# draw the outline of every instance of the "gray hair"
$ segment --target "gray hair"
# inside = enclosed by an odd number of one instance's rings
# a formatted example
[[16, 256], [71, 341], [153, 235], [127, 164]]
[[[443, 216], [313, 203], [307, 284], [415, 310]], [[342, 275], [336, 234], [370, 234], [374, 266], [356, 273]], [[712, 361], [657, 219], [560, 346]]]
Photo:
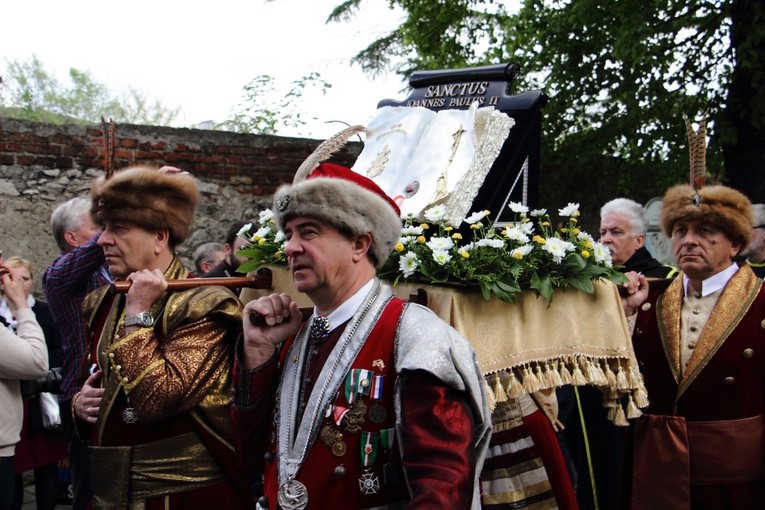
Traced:
[[50, 220], [54, 238], [55, 241], [61, 251], [65, 252], [69, 251], [70, 247], [65, 238], [66, 232], [78, 230], [82, 225], [84, 215], [89, 214], [91, 203], [90, 198], [80, 197], [76, 197], [56, 207], [52, 214]]
[[201, 272], [201, 264], [205, 262], [213, 262], [212, 257], [215, 252], [224, 252], [225, 248], [223, 244], [218, 242], [209, 242], [203, 244], [196, 248], [194, 252], [193, 258], [195, 266], [197, 272]]
[[760, 203], [752, 204], [752, 209], [754, 216], [755, 226], [765, 226], [765, 204]]
[[627, 198], [616, 198], [603, 205], [600, 211], [601, 220], [605, 216], [611, 214], [616, 214], [628, 219], [635, 235], [645, 235], [647, 228], [647, 222], [643, 206], [635, 201]]

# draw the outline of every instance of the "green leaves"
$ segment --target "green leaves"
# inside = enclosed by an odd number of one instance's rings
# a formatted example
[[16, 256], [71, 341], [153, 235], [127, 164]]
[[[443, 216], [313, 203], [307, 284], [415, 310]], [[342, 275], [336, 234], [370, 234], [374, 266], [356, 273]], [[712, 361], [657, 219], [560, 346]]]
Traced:
[[304, 107], [301, 100], [305, 94], [314, 89], [324, 94], [332, 85], [322, 79], [320, 74], [316, 72], [312, 72], [291, 82], [290, 88], [286, 94], [282, 95], [277, 90], [275, 77], [267, 75], [260, 75], [255, 77], [245, 86], [242, 100], [234, 109], [230, 117], [220, 125], [234, 131], [247, 134], [260, 134], [273, 135], [285, 128], [299, 128], [315, 118], [306, 118]]
[[456, 233], [454, 227], [445, 223], [436, 206], [424, 212], [424, 217], [430, 219], [430, 223], [418, 224], [414, 218], [407, 219], [395, 250], [377, 274], [382, 278], [395, 283], [405, 281], [464, 286], [479, 288], [485, 299], [494, 297], [513, 304], [521, 291], [532, 290], [551, 303], [555, 289], [572, 288], [590, 293], [594, 292], [593, 280], [603, 278], [616, 281], [618, 272], [612, 268], [608, 249], [579, 228], [579, 204], [571, 203], [558, 213], [567, 223], [556, 230], [551, 228], [552, 222], [545, 210], [532, 211], [533, 220], [525, 216], [529, 208], [512, 202], [508, 207], [515, 213], [515, 221], [500, 227], [492, 225], [488, 218], [488, 210], [470, 215], [465, 220], [470, 226], [466, 234]]
[[168, 108], [155, 99], [147, 98], [141, 91], [130, 87], [119, 93], [113, 92], [104, 84], [96, 80], [89, 72], [73, 68], [69, 69], [69, 83], [62, 83], [51, 74], [36, 56], [32, 56], [28, 61], [7, 61], [7, 70], [0, 92], [0, 106], [4, 106], [3, 115], [57, 124], [65, 123], [98, 123], [102, 117], [111, 118], [118, 122], [155, 125], [170, 125], [180, 113], [180, 108]]

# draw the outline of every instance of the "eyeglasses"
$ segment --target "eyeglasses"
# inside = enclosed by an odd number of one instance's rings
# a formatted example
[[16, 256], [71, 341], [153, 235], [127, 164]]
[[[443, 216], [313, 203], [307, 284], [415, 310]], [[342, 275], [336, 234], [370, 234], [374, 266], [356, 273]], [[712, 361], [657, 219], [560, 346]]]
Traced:
[[765, 224], [759, 224], [761, 225], [756, 225], [753, 227], [754, 229], [765, 228]]

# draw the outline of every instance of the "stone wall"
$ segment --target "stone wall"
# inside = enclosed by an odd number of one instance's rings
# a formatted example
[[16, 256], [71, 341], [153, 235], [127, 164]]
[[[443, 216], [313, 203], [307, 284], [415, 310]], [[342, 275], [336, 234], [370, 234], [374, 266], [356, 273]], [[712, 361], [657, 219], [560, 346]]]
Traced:
[[[290, 182], [298, 166], [321, 141], [262, 135], [246, 135], [217, 131], [130, 125], [118, 125], [116, 130], [115, 165], [118, 169], [135, 163], [155, 166], [170, 165], [187, 170], [198, 178], [202, 195], [191, 237], [177, 250], [189, 269], [194, 269], [190, 256], [198, 245], [210, 241], [223, 241], [228, 226], [235, 221], [256, 219], [258, 211], [270, 206], [271, 196], [280, 184]], [[0, 246], [4, 257], [19, 255], [32, 261], [36, 294], [40, 295], [40, 277], [44, 269], [58, 254], [49, 223], [50, 214], [57, 205], [75, 196], [87, 196], [93, 179], [103, 173], [105, 150], [100, 126], [54, 125], [0, 117]], [[334, 156], [332, 161], [351, 166], [361, 149], [360, 142], [351, 142]]]

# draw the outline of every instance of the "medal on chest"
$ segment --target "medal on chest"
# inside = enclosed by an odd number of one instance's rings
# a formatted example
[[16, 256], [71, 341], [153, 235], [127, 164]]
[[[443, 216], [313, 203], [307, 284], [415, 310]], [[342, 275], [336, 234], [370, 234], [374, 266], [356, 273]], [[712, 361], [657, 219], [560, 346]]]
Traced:
[[137, 422], [137, 415], [133, 406], [130, 405], [129, 399], [126, 395], [126, 405], [123, 411], [122, 415], [124, 423], [129, 424], [133, 424]]
[[362, 432], [360, 444], [360, 458], [362, 466], [364, 470], [359, 480], [359, 490], [366, 495], [377, 494], [380, 489], [379, 477], [371, 471], [371, 467], [374, 463], [377, 457], [379, 436], [375, 433], [366, 432]]
[[305, 509], [308, 503], [308, 492], [306, 487], [301, 482], [291, 479], [280, 486], [277, 497], [279, 506], [285, 510], [301, 510]]

